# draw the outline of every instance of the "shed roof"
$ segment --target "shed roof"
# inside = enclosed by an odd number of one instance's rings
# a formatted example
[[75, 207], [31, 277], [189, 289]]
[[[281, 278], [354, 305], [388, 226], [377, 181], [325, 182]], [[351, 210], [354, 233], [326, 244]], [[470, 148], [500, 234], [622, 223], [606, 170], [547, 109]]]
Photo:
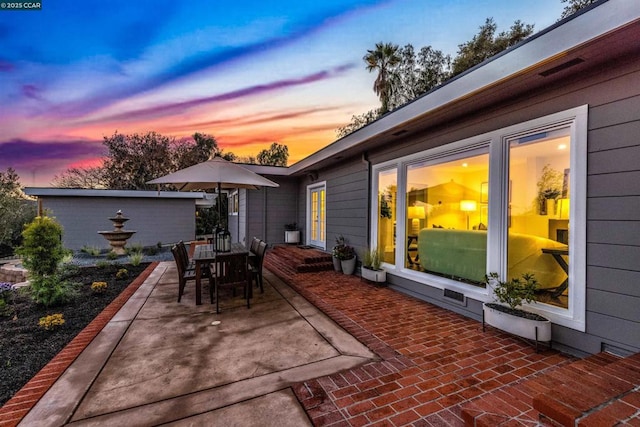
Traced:
[[26, 195], [40, 197], [100, 197], [123, 198], [152, 198], [175, 199], [203, 199], [207, 198], [204, 192], [189, 192], [165, 191], [120, 190], [94, 189], [78, 189], [60, 188], [38, 187], [26, 187], [24, 191]]

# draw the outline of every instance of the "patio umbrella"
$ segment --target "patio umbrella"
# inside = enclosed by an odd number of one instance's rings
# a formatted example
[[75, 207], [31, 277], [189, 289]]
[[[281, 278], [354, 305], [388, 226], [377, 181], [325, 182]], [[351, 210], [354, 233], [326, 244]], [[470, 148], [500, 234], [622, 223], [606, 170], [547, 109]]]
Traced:
[[[222, 189], [236, 188], [255, 189], [259, 187], [278, 187], [278, 184], [257, 174], [242, 166], [225, 160], [220, 157], [216, 157], [212, 159], [177, 171], [162, 177], [146, 182], [149, 184], [174, 184], [180, 191], [199, 190], [214, 188], [216, 189], [219, 197]], [[219, 218], [221, 217], [221, 204], [218, 202]]]

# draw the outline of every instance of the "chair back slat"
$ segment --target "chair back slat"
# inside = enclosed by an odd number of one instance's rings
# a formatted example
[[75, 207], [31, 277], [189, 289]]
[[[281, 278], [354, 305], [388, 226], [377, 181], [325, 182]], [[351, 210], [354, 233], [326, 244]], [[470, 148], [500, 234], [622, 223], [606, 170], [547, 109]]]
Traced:
[[248, 280], [248, 254], [244, 253], [238, 254], [218, 254], [216, 257], [216, 264], [220, 271], [216, 279], [219, 285], [223, 285], [239, 283], [246, 283]]
[[261, 240], [255, 237], [252, 240], [250, 247], [250, 251], [255, 254], [257, 254], [259, 244], [261, 241]]
[[171, 249], [171, 251], [177, 266], [178, 272], [181, 277], [184, 276], [185, 270], [186, 270], [182, 259], [181, 252], [178, 246], [174, 245]]

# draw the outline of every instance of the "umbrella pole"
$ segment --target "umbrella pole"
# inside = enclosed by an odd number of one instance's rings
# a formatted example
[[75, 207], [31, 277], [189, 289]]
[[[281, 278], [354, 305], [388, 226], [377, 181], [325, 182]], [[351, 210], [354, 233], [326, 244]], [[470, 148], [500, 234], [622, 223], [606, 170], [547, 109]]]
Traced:
[[221, 201], [222, 203], [221, 194], [221, 184], [222, 183], [218, 182], [218, 228], [221, 229], [222, 229], [221, 224], [222, 214], [222, 210]]

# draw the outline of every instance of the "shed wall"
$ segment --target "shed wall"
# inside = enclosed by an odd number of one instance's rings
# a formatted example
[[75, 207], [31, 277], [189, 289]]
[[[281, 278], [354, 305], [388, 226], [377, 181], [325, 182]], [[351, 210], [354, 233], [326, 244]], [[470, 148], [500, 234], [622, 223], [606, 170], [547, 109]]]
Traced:
[[64, 228], [63, 243], [66, 248], [77, 250], [86, 245], [105, 249], [109, 248], [108, 242], [96, 232], [113, 230], [113, 224], [108, 218], [113, 217], [119, 209], [130, 220], [124, 224], [125, 230], [133, 230], [137, 232], [128, 240], [127, 245], [136, 244], [151, 246], [160, 242], [164, 244], [193, 240], [195, 236], [195, 200], [189, 199], [116, 198], [96, 197], [41, 197], [43, 208], [48, 210]]

